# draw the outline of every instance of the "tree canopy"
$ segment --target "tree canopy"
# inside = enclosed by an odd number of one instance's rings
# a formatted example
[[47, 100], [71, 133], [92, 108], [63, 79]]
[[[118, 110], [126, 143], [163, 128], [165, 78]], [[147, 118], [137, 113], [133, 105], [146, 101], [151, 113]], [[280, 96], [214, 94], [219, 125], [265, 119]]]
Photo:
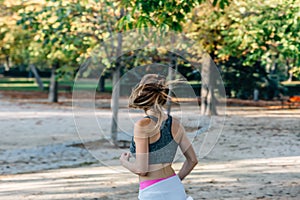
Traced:
[[[272, 77], [277, 77], [278, 81], [300, 79], [300, 48], [299, 41], [300, 17], [299, 0], [270, 0], [266, 1], [254, 0], [215, 0], [207, 1], [199, 0], [195, 1], [187, 0], [178, 1], [174, 0], [170, 1], [153, 0], [149, 1], [137, 0], [108, 1], [104, 0], [63, 0], [23, 1], [1, 0], [0, 5], [2, 11], [0, 15], [0, 59], [6, 66], [19, 64], [26, 66], [31, 63], [40, 63], [39, 68], [49, 68], [55, 63], [60, 63], [57, 71], [61, 78], [67, 78], [72, 79], [77, 70], [84, 60], [88, 58], [94, 48], [107, 38], [111, 37], [113, 33], [125, 31], [131, 29], [142, 29], [148, 27], [154, 27], [163, 32], [170, 30], [184, 33], [190, 38], [198, 42], [200, 46], [208, 52], [221, 69], [224, 78], [236, 94], [244, 90], [248, 91], [254, 87], [263, 88], [271, 82]], [[234, 82], [238, 80], [246, 80], [252, 84], [245, 84], [245, 88], [234, 86]], [[108, 60], [102, 60], [103, 64], [110, 68], [115, 66]]]
[[[298, 77], [300, 48], [299, 38], [300, 18], [299, 14], [300, 2], [296, 0], [280, 1], [264, 1], [241, 0], [237, 1], [232, 1], [229, 6], [222, 9], [216, 8], [208, 4], [199, 6], [196, 8], [185, 26], [184, 31], [188, 35], [198, 41], [200, 45], [208, 51], [222, 71], [224, 80], [228, 90], [233, 90], [235, 96], [248, 98], [253, 91], [253, 88], [257, 88], [263, 91], [268, 90], [272, 87], [279, 89], [280, 86], [274, 86], [275, 82], [282, 81]], [[265, 98], [272, 98], [275, 94], [265, 96]], [[237, 82], [243, 84], [236, 84]]]

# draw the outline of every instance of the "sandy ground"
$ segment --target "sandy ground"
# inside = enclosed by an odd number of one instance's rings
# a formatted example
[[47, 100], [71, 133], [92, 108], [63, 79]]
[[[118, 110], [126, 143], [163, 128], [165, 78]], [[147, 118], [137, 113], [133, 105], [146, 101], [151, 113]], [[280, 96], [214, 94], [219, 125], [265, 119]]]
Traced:
[[[80, 118], [83, 125], [77, 124], [71, 107], [67, 99], [65, 104], [53, 104], [35, 103], [30, 100], [8, 99], [3, 95], [0, 104], [0, 129], [1, 133], [0, 148], [0, 165], [4, 170], [0, 171], [0, 199], [79, 199], [105, 199], [109, 200], [126, 199], [137, 199], [138, 187], [138, 178], [118, 165], [118, 155], [127, 149], [112, 148], [108, 143], [103, 143], [96, 149], [94, 145], [84, 152], [80, 152], [82, 162], [71, 160], [67, 168], [63, 167], [62, 161], [66, 162], [66, 156], [79, 156], [72, 151], [63, 155], [57, 155], [55, 161], [52, 157], [53, 150], [60, 151], [56, 145], [60, 145], [64, 147], [62, 151], [68, 150], [70, 144], [77, 144], [83, 141], [99, 139], [98, 128], [93, 126], [89, 117]], [[300, 109], [268, 109], [261, 107], [227, 107], [225, 122], [219, 135], [220, 125], [210, 128], [209, 135], [220, 136], [216, 145], [208, 144], [214, 140], [207, 140], [205, 144], [214, 148], [205, 158], [201, 158], [199, 163], [193, 172], [184, 182], [187, 193], [196, 199], [300, 199]], [[96, 116], [102, 133], [108, 133], [111, 113], [109, 109], [97, 109]], [[37, 147], [51, 149], [44, 152], [40, 152], [41, 156], [37, 159], [28, 152]], [[180, 169], [182, 159], [178, 159], [174, 166], [176, 170]], [[208, 138], [206, 134], [201, 134], [196, 140], [203, 141]], [[11, 153], [9, 158], [7, 152], [17, 152], [18, 156]], [[222, 121], [224, 117], [220, 116], [215, 122]], [[192, 130], [191, 124], [187, 127], [188, 133]], [[95, 158], [93, 161], [89, 160], [92, 154]], [[43, 167], [34, 169], [35, 164]], [[128, 128], [127, 122], [121, 127]], [[27, 166], [33, 166], [29, 172]], [[83, 110], [81, 114], [88, 111]]]

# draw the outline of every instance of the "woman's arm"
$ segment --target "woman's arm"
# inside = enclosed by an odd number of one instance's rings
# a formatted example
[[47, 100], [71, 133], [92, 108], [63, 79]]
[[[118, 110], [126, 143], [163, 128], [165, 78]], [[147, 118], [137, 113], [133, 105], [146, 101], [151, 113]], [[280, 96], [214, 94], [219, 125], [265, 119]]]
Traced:
[[183, 127], [181, 126], [183, 125], [179, 125], [179, 130], [181, 133], [181, 139], [179, 144], [180, 148], [184, 155], [186, 159], [183, 165], [178, 173], [178, 177], [182, 180], [188, 175], [197, 164], [198, 162], [195, 152], [192, 145], [186, 135]]
[[136, 163], [137, 162], [131, 162], [129, 161], [130, 155], [130, 153], [128, 152], [124, 153], [122, 153], [120, 157], [120, 161], [122, 165], [123, 166], [133, 173], [141, 176], [146, 176], [147, 174], [147, 170], [143, 170], [143, 167], [139, 167]]
[[136, 149], [136, 158], [135, 162], [129, 162], [130, 154], [131, 153], [123, 153], [120, 158], [120, 161], [123, 166], [133, 173], [142, 176], [146, 176], [148, 171], [149, 164], [148, 163], [148, 156], [149, 146], [148, 135], [145, 131], [150, 122], [150, 119], [145, 118], [137, 122], [134, 127], [134, 138]]

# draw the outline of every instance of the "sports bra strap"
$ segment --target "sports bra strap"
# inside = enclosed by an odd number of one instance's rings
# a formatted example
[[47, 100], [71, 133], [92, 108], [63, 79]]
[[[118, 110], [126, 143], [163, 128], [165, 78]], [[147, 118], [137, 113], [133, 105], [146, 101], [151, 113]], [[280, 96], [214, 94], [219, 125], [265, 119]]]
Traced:
[[154, 116], [150, 115], [148, 115], [143, 118], [147, 118], [151, 119], [156, 122], [158, 121], [158, 118]]

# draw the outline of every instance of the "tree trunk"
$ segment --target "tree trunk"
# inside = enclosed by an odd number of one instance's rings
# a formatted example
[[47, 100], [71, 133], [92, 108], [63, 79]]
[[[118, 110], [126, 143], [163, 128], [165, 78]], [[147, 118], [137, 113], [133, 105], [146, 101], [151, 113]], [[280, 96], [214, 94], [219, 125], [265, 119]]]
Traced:
[[293, 73], [291, 69], [289, 60], [286, 60], [286, 73], [288, 77], [287, 81], [291, 82], [292, 81]]
[[293, 73], [290, 69], [289, 74], [288, 81], [291, 82], [293, 77]]
[[100, 78], [98, 88], [99, 92], [105, 92], [105, 80], [104, 76], [100, 76]]
[[[178, 69], [177, 59], [176, 55], [172, 53], [170, 56], [171, 56], [170, 60], [171, 64], [168, 69], [168, 76], [170, 81], [174, 80], [176, 77]], [[167, 109], [167, 113], [169, 116], [171, 112], [171, 108], [172, 104], [171, 98], [168, 98], [166, 103]], [[173, 85], [171, 84], [169, 86], [169, 90], [168, 95], [169, 97], [173, 97], [172, 96]], [[174, 44], [175, 44], [175, 38], [173, 34], [171, 37], [171, 43]], [[173, 67], [174, 65], [174, 69], [173, 71]]]
[[30, 69], [34, 75], [35, 78], [37, 83], [38, 83], [39, 88], [42, 90], [44, 90], [43, 82], [42, 81], [35, 66], [32, 64], [30, 64]]
[[211, 86], [210, 90], [209, 88], [209, 93], [208, 97], [207, 106], [206, 115], [217, 115], [216, 102], [216, 98], [214, 92], [214, 88], [216, 87]]
[[[167, 114], [170, 115], [171, 111], [171, 105], [172, 101], [171, 103], [171, 98], [167, 98], [166, 106], [167, 108]], [[169, 66], [168, 70], [168, 74], [169, 80], [173, 80], [175, 78], [173, 78], [174, 76], [173, 71], [171, 66]], [[172, 84], [170, 84], [169, 87], [168, 95], [171, 97], [173, 88]]]
[[112, 117], [111, 136], [111, 138], [114, 144], [117, 145], [117, 141], [118, 125], [118, 119], [119, 101], [120, 91], [120, 87], [118, 82], [120, 77], [120, 69], [118, 66], [113, 72], [113, 87], [112, 98], [112, 102], [111, 107], [113, 116]]
[[208, 89], [202, 80], [201, 89], [201, 114], [204, 115], [206, 114], [207, 105]]
[[[113, 114], [112, 118], [111, 133], [111, 138], [113, 142], [116, 146], [118, 145], [117, 143], [118, 123], [118, 113], [119, 107], [120, 87], [118, 80], [119, 82], [120, 76], [120, 61], [118, 61], [121, 55], [122, 51], [122, 33], [119, 32], [117, 36], [118, 42], [117, 50], [116, 55], [117, 60], [116, 63], [116, 68], [113, 72], [113, 86], [112, 99], [112, 103], [111, 107]], [[123, 12], [121, 10], [121, 15], [122, 17], [124, 13], [124, 11], [122, 8]]]
[[201, 114], [204, 115], [217, 115], [216, 102], [216, 98], [214, 94], [214, 90], [216, 86], [216, 79], [214, 76], [214, 64], [212, 59], [211, 59], [208, 55], [203, 58], [201, 74], [202, 78], [201, 79]]
[[5, 66], [5, 71], [9, 71], [10, 67], [10, 59], [9, 55], [6, 55], [5, 59], [5, 63], [4, 68]]
[[53, 64], [52, 66], [51, 73], [50, 84], [49, 88], [48, 101], [51, 102], [58, 102], [58, 83], [56, 79], [56, 74], [57, 64]]

